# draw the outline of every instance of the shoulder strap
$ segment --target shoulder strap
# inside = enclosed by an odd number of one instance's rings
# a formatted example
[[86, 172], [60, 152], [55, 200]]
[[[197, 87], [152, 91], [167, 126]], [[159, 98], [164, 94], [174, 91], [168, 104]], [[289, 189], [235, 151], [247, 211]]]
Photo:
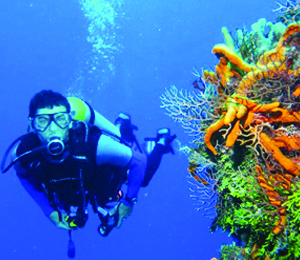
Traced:
[[89, 150], [87, 146], [88, 146], [89, 128], [87, 124], [85, 122], [81, 121], [75, 121], [74, 120], [72, 129], [70, 131], [70, 137], [69, 135], [70, 140], [69, 145], [70, 143], [70, 150], [73, 158], [78, 160], [87, 161], [89, 156]]

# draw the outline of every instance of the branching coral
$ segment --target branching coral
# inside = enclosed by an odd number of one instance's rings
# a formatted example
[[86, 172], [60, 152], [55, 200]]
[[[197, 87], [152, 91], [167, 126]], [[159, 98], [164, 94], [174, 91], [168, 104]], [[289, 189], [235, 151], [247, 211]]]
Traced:
[[204, 88], [199, 88], [194, 84], [197, 89], [194, 93], [178, 91], [174, 86], [162, 96], [163, 107], [167, 109], [169, 115], [181, 124], [193, 138], [194, 147], [184, 148], [189, 157], [189, 166], [188, 170], [193, 181], [193, 197], [199, 205], [198, 209], [210, 210], [213, 204], [216, 213], [210, 230], [221, 229], [228, 232], [240, 242], [228, 251], [246, 259], [273, 259], [288, 260], [299, 259], [300, 253], [299, 225], [300, 221], [299, 185], [300, 165], [300, 44], [299, 1], [288, 0], [285, 5], [279, 4], [279, 11], [284, 12], [274, 24], [261, 19], [251, 27], [253, 31], [237, 30], [235, 40], [224, 26], [222, 30], [226, 43], [214, 45], [213, 52], [220, 59], [213, 72], [205, 70], [198, 74], [198, 81]]
[[278, 11], [282, 13], [283, 14], [279, 16], [277, 20], [281, 21], [282, 23], [287, 24], [291, 22], [298, 21], [300, 20], [300, 5], [299, 1], [295, 0], [287, 0], [285, 4], [281, 4], [280, 2], [277, 2], [279, 6], [278, 8], [273, 11]]

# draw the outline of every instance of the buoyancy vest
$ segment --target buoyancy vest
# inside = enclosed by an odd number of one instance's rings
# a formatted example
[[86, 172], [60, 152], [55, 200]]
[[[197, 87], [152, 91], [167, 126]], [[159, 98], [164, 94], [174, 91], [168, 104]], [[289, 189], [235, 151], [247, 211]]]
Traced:
[[[121, 185], [126, 181], [127, 173], [125, 168], [107, 165], [99, 166], [96, 165], [96, 153], [98, 141], [102, 133], [95, 125], [88, 125], [79, 121], [75, 121], [72, 128], [69, 133], [69, 140], [65, 144], [64, 159], [57, 163], [57, 158], [51, 158], [44, 152], [30, 155], [23, 158], [20, 161], [21, 166], [26, 170], [26, 174], [19, 173], [19, 178], [26, 178], [33, 185], [35, 189], [44, 191], [53, 207], [63, 208], [69, 214], [71, 208], [78, 207], [79, 211], [83, 212], [90, 201], [95, 211], [98, 205], [103, 207], [107, 203], [116, 199]], [[17, 149], [17, 156], [18, 156], [41, 145], [39, 138], [33, 133], [29, 133], [21, 138], [21, 142]]]

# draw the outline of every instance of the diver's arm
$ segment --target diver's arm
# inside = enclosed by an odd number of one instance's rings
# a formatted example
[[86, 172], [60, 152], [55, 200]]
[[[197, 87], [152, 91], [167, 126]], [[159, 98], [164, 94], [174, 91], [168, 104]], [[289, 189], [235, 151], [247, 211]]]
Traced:
[[[47, 197], [42, 190], [39, 190], [35, 189], [28, 179], [29, 173], [20, 163], [21, 162], [17, 162], [14, 166], [14, 168], [16, 172], [16, 174], [22, 185], [27, 192], [34, 200], [39, 206], [47, 217], [51, 216], [50, 215], [54, 210], [50, 205]], [[11, 152], [12, 160], [16, 158], [17, 156], [17, 151], [18, 147], [17, 147]]]
[[54, 210], [55, 212], [55, 209], [50, 206], [48, 199], [45, 195], [44, 192], [36, 190], [30, 183], [27, 179], [21, 178], [19, 178], [20, 181], [23, 187], [39, 206], [42, 210], [44, 212], [45, 216], [49, 217]]
[[15, 169], [21, 183], [24, 188], [42, 210], [47, 218], [48, 218], [59, 228], [67, 229], [71, 229], [68, 224], [65, 220], [65, 216], [62, 215], [49, 204], [49, 201], [47, 197], [44, 193], [43, 191], [40, 191], [34, 188], [32, 184], [30, 183], [28, 179], [24, 178], [25, 175], [26, 177], [27, 171], [20, 166], [18, 162], [15, 166]]
[[51, 216], [50, 215], [54, 210], [50, 205], [48, 199], [44, 193], [43, 191], [38, 191], [40, 190], [35, 189], [28, 179], [25, 177], [29, 175], [28, 174], [26, 170], [18, 163], [15, 164], [15, 169], [19, 180], [24, 188], [27, 192], [34, 200], [39, 206], [47, 217]]

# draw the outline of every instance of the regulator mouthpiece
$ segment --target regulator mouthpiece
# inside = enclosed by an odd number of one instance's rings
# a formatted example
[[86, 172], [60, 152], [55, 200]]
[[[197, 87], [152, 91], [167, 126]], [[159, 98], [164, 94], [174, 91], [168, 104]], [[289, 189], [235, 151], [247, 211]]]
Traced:
[[63, 153], [65, 146], [63, 142], [59, 137], [52, 137], [47, 145], [47, 150], [50, 155], [57, 156]]

